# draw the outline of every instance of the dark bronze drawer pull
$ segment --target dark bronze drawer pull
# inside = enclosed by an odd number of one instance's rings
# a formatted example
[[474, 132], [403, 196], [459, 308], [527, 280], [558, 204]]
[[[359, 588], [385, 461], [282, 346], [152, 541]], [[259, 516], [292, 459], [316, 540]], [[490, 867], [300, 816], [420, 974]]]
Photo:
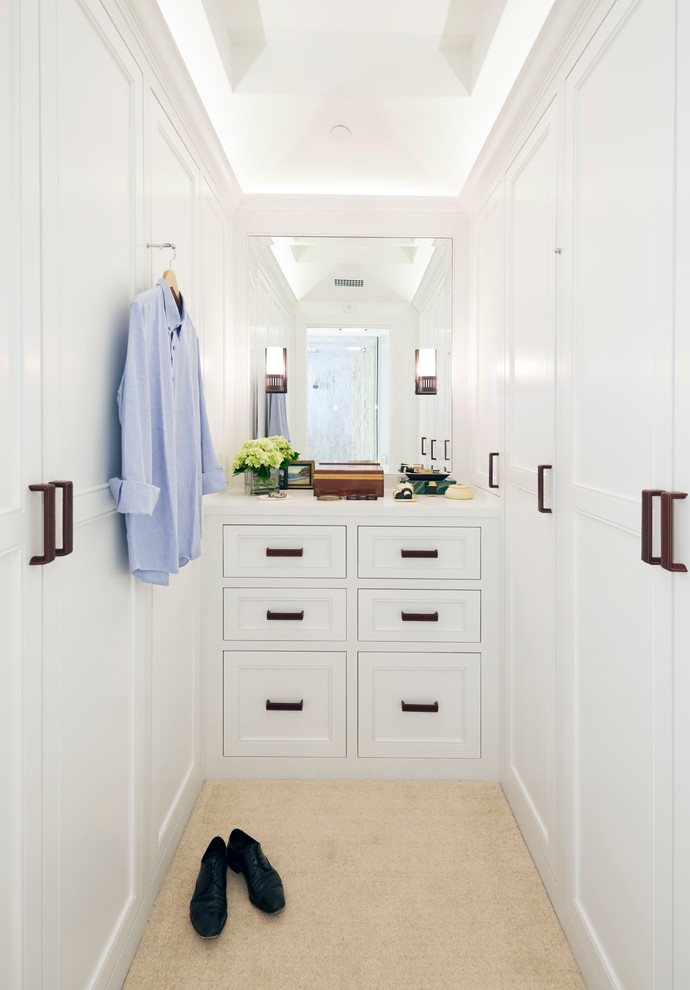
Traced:
[[291, 620], [302, 621], [304, 617], [304, 610], [297, 612], [272, 612], [271, 610], [267, 610], [266, 616], [267, 620], [278, 620], [276, 621]]
[[544, 471], [552, 469], [552, 465], [538, 465], [538, 490], [537, 494], [538, 504], [538, 511], [541, 513], [552, 514], [552, 508], [546, 508], [544, 504]]
[[438, 701], [431, 704], [413, 704], [407, 703], [402, 699], [401, 704], [402, 712], [420, 712], [437, 713], [439, 710], [439, 705]]
[[70, 481], [54, 481], [50, 483], [56, 488], [60, 488], [63, 494], [62, 511], [63, 537], [63, 546], [55, 549], [55, 556], [65, 556], [73, 553], [73, 483]]
[[272, 548], [266, 547], [266, 557], [303, 557], [303, 548]]
[[266, 710], [271, 711], [303, 711], [303, 699], [297, 702], [273, 702], [267, 699], [266, 702]]
[[53, 482], [46, 484], [34, 484], [28, 486], [31, 491], [43, 493], [43, 537], [44, 541], [43, 554], [32, 556], [29, 563], [33, 565], [44, 565], [52, 562], [56, 558], [55, 535], [55, 486]]
[[673, 558], [674, 538], [673, 534], [674, 512], [674, 500], [684, 500], [688, 494], [684, 492], [670, 492], [664, 491], [661, 495], [661, 566], [665, 569], [672, 572], [688, 572], [685, 563], [674, 562]]
[[661, 564], [661, 557], [653, 555], [652, 549], [653, 533], [653, 505], [652, 498], [659, 497], [663, 494], [662, 490], [643, 490], [641, 494], [642, 511], [641, 530], [641, 558], [643, 562], [652, 565], [656, 565]]
[[407, 613], [401, 610], [401, 615], [402, 621], [420, 621], [437, 622], [439, 618], [438, 611], [431, 613]]
[[426, 550], [409, 550], [401, 549], [401, 557], [406, 559], [409, 558], [438, 558], [438, 549]]

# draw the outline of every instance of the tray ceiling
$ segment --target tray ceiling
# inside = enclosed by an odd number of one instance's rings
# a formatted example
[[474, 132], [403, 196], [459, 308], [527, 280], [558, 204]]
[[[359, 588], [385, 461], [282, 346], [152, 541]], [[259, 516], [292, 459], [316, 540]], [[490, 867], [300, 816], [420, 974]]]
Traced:
[[244, 193], [457, 195], [555, 0], [350, 0], [346, 3], [327, 0], [157, 0]]

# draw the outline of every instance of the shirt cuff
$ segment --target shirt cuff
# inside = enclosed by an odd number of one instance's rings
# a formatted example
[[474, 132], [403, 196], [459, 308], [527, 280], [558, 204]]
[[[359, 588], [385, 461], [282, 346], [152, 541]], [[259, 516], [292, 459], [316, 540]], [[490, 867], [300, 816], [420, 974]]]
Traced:
[[226, 483], [225, 472], [221, 467], [217, 469], [202, 474], [202, 495], [209, 494], [217, 492], [226, 490]]
[[153, 512], [159, 496], [160, 488], [144, 482], [129, 480], [123, 480], [119, 478], [112, 478], [109, 482], [110, 489], [116, 502], [117, 511], [124, 513], [136, 513], [150, 516]]
[[137, 569], [132, 572], [134, 576], [143, 582], [161, 586], [169, 586], [169, 573], [164, 571], [157, 571], [151, 570]]

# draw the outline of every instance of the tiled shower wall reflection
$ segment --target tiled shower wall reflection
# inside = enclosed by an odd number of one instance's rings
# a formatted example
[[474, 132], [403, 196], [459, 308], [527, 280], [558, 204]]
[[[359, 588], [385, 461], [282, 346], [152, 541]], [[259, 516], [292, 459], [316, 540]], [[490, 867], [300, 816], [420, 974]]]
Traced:
[[307, 412], [308, 458], [318, 461], [378, 460], [379, 456], [378, 431], [379, 365], [381, 357], [378, 336], [367, 337], [358, 334], [320, 335], [309, 332], [307, 340]]

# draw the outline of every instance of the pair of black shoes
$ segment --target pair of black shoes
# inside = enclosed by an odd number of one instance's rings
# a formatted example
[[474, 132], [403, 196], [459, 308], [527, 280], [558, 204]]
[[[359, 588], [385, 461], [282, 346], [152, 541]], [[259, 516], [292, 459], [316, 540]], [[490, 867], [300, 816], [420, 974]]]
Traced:
[[227, 919], [226, 873], [228, 867], [236, 873], [241, 873], [245, 876], [250, 902], [265, 913], [275, 913], [284, 907], [285, 899], [282, 881], [265, 856], [258, 841], [239, 829], [234, 829], [229, 838], [227, 846], [221, 837], [217, 836], [212, 840], [202, 858], [194, 894], [190, 903], [190, 916], [192, 924], [198, 934], [205, 938], [212, 938], [219, 935]]

